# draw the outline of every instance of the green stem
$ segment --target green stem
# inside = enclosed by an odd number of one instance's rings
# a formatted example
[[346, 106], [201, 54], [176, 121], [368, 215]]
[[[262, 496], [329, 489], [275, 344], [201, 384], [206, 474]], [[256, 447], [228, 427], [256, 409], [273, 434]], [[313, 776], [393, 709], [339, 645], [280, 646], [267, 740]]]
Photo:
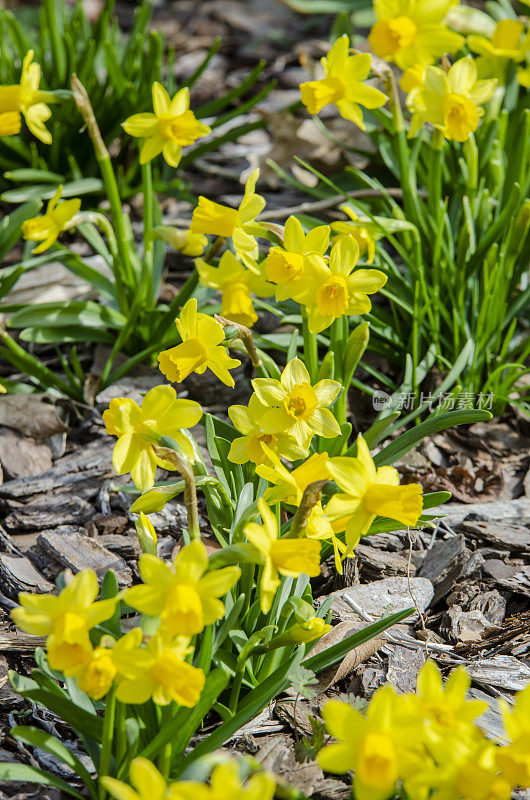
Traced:
[[153, 256], [154, 242], [152, 236], [154, 213], [154, 199], [152, 175], [151, 163], [149, 162], [141, 166], [143, 194], [143, 230], [144, 252], [144, 275], [141, 277], [145, 285], [145, 294], [149, 306], [153, 305], [156, 299], [154, 296], [153, 277]]
[[125, 730], [126, 710], [125, 704], [117, 701], [116, 704], [116, 770], [118, 771], [126, 755], [127, 749]]
[[72, 90], [76, 104], [84, 120], [93, 145], [105, 187], [109, 203], [117, 240], [117, 244], [120, 260], [125, 274], [123, 282], [129, 285], [134, 292], [135, 284], [135, 276], [129, 248], [129, 241], [125, 228], [122, 206], [117, 184], [109, 153], [104, 143], [86, 90], [75, 74], [72, 78]]
[[429, 199], [431, 202], [431, 206], [437, 225], [439, 224], [439, 217], [441, 209], [442, 197], [442, 172], [444, 137], [442, 131], [434, 130], [432, 140], [432, 154], [430, 162], [430, 187]]
[[50, 35], [53, 59], [57, 72], [56, 76], [58, 85], [63, 85], [66, 80], [66, 59], [62, 41], [57, 22], [57, 5], [55, 0], [45, 0], [45, 13]]
[[113, 739], [114, 735], [116, 706], [115, 687], [113, 687], [107, 696], [103, 724], [102, 746], [98, 774], [100, 779], [99, 784], [99, 800], [105, 800], [106, 794], [101, 778], [109, 775], [111, 762]]
[[318, 374], [318, 348], [316, 335], [309, 331], [307, 311], [301, 307], [302, 321], [303, 343], [304, 361], [309, 373], [311, 381], [313, 383], [316, 379]]

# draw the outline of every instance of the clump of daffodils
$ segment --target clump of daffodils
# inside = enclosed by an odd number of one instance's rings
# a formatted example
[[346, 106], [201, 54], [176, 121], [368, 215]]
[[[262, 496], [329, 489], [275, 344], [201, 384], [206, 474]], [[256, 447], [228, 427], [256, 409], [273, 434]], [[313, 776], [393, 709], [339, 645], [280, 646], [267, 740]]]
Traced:
[[503, 704], [503, 716], [508, 746], [501, 746], [487, 740], [476, 723], [477, 719], [487, 708], [487, 703], [466, 699], [471, 680], [463, 667], [454, 670], [444, 686], [440, 672], [432, 661], [427, 661], [418, 677], [416, 694], [397, 695], [389, 685], [377, 690], [364, 714], [342, 701], [331, 700], [324, 706], [323, 715], [327, 729], [334, 739], [319, 752], [318, 761], [324, 770], [339, 774], [352, 772], [354, 797], [358, 800], [385, 800], [399, 793], [410, 800], [509, 800], [513, 789], [530, 785], [530, 751], [528, 747], [530, 731], [530, 686], [517, 695], [513, 709]]
[[136, 627], [118, 638], [105, 633], [101, 625], [113, 615], [122, 595], [96, 601], [99, 589], [95, 573], [90, 569], [79, 572], [59, 595], [21, 593], [19, 597], [20, 606], [12, 612], [12, 618], [20, 628], [30, 634], [46, 636], [47, 659], [51, 668], [76, 679], [81, 689], [94, 699], [102, 699], [114, 687], [117, 699], [128, 704], [142, 704], [151, 699], [156, 705], [163, 706], [173, 702], [185, 707], [195, 707], [204, 686], [205, 672], [188, 661], [195, 651], [191, 638], [225, 615], [225, 608], [221, 599], [239, 578], [240, 570], [237, 565], [208, 571], [209, 563], [205, 545], [195, 540], [181, 549], [171, 565], [146, 552], [139, 560], [139, 571], [145, 583], [127, 590], [124, 598], [128, 605], [154, 620], [148, 635], [142, 627]]

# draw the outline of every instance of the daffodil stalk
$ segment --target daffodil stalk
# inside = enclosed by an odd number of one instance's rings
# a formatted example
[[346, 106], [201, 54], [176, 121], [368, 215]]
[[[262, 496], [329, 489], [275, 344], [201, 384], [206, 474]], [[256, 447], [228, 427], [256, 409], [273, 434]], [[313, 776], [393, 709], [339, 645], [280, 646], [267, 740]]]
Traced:
[[437, 224], [440, 224], [442, 193], [442, 176], [443, 158], [444, 138], [443, 134], [439, 129], [434, 129], [432, 137], [432, 155], [430, 163], [430, 187], [432, 194], [428, 195], [432, 203], [432, 208]]
[[192, 540], [201, 540], [201, 533], [199, 523], [197, 499], [195, 476], [192, 467], [186, 458], [178, 452], [176, 443], [172, 442], [165, 437], [160, 437], [160, 446], [154, 445], [152, 446], [157, 457], [170, 462], [174, 464], [182, 476], [184, 483], [184, 502], [187, 510], [188, 528], [190, 536]]
[[[241, 324], [218, 315], [213, 316], [224, 328], [233, 328], [247, 351], [253, 367], [257, 369], [258, 373], [263, 372], [263, 364], [256, 348], [252, 334], [249, 328]], [[268, 373], [260, 376], [269, 377]]]
[[121, 274], [119, 264], [115, 264], [114, 272], [120, 304], [124, 302], [123, 291], [124, 283], [134, 286], [134, 273], [131, 261], [128, 237], [126, 233], [122, 208], [118, 188], [109, 153], [104, 143], [87, 93], [83, 85], [74, 73], [72, 77], [72, 90], [77, 107], [87, 127], [101, 172], [110, 206], [113, 221], [116, 231], [117, 245], [121, 263], [125, 271], [126, 281]]
[[[103, 732], [101, 753], [98, 771], [100, 776], [105, 776], [110, 774], [113, 740], [115, 733], [116, 699], [115, 687], [112, 687], [106, 696], [105, 709], [103, 720]], [[107, 793], [103, 782], [99, 781], [99, 800], [105, 800]]]
[[305, 535], [307, 525], [313, 508], [320, 502], [323, 489], [328, 480], [315, 481], [308, 485], [303, 494], [302, 499], [293, 518], [288, 536], [291, 538], [299, 538]]
[[311, 380], [312, 381], [316, 381], [318, 373], [318, 346], [317, 337], [309, 331], [308, 315], [305, 308], [301, 306], [302, 322], [303, 345], [304, 353], [304, 363], [306, 364]]
[[153, 255], [154, 241], [152, 236], [154, 207], [154, 199], [151, 161], [141, 165], [143, 196], [143, 233], [144, 249], [143, 264], [144, 266], [142, 279], [145, 286], [145, 291], [147, 302], [151, 304], [157, 300], [153, 295]]

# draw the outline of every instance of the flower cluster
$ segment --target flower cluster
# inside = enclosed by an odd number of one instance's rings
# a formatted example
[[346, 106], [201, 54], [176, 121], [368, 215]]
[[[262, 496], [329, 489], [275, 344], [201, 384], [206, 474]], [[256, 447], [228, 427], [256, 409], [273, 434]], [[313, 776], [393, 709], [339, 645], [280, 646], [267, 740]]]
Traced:
[[[195, 648], [191, 645], [192, 637], [225, 615], [225, 608], [221, 599], [237, 581], [241, 570], [235, 566], [208, 571], [208, 556], [202, 542], [192, 542], [182, 548], [171, 565], [147, 553], [140, 557], [139, 568], [144, 583], [129, 589], [113, 598], [95, 601], [99, 590], [95, 573], [91, 569], [79, 572], [59, 595], [36, 595], [21, 593], [19, 597], [20, 606], [12, 612], [13, 619], [20, 628], [33, 635], [47, 635], [46, 647], [48, 662], [51, 668], [76, 679], [81, 689], [94, 699], [102, 699], [115, 685], [117, 699], [124, 703], [141, 704], [150, 699], [160, 707], [172, 701], [183, 707], [195, 707], [203, 688], [205, 677], [203, 671], [189, 663]], [[129, 605], [148, 617], [154, 617], [155, 627], [151, 626], [147, 635], [141, 627], [135, 627], [117, 639], [98, 627], [113, 615], [117, 604], [122, 598]]]
[[120, 780], [108, 777], [103, 779], [103, 785], [110, 795], [118, 800], [192, 800], [219, 800], [223, 797], [228, 797], [232, 800], [273, 800], [276, 783], [274, 777], [268, 773], [262, 772], [253, 775], [245, 782], [241, 781], [236, 761], [227, 761], [214, 767], [208, 785], [190, 780], [176, 781], [168, 783], [156, 767], [147, 759], [139, 757], [133, 760], [130, 767], [130, 782], [135, 790]]
[[[410, 135], [414, 136], [425, 123], [432, 125], [448, 140], [465, 141], [475, 132], [484, 113], [484, 106], [493, 96], [496, 86], [506, 84], [509, 64], [516, 64], [519, 83], [525, 87], [529, 85], [530, 34], [521, 20], [502, 19], [496, 25], [490, 38], [472, 32], [467, 38], [450, 29], [448, 22], [459, 0], [441, 0], [435, 3], [424, 0], [374, 0], [375, 23], [368, 37], [368, 42], [375, 55], [386, 61], [394, 63], [404, 71], [401, 81], [402, 88], [408, 93], [407, 106], [412, 114]], [[371, 110], [384, 105], [388, 98], [377, 89], [364, 83], [371, 69], [370, 55], [365, 53], [351, 55], [348, 37], [344, 35], [338, 39], [322, 62], [325, 77], [300, 84], [301, 99], [311, 114], [316, 114], [327, 104], [336, 104], [340, 114], [364, 129], [360, 104]], [[450, 66], [446, 61], [436, 67], [438, 59], [460, 52], [465, 45], [470, 54], [479, 54], [476, 59], [469, 55], [460, 58]]]
[[444, 686], [440, 672], [432, 661], [427, 661], [419, 675], [415, 694], [397, 695], [389, 685], [376, 690], [365, 715], [346, 703], [335, 700], [329, 701], [322, 710], [327, 729], [336, 741], [320, 750], [318, 760], [324, 770], [340, 774], [353, 771], [353, 787], [356, 800], [384, 800], [394, 796], [401, 785], [404, 795], [411, 800], [424, 800], [428, 797], [434, 800], [509, 800], [513, 788], [530, 784], [530, 751], [528, 747], [530, 731], [530, 686], [518, 694], [512, 710], [504, 702], [502, 708], [508, 746], [500, 746], [486, 739], [475, 720], [488, 708], [486, 703], [466, 698], [471, 679], [462, 666], [453, 671]]

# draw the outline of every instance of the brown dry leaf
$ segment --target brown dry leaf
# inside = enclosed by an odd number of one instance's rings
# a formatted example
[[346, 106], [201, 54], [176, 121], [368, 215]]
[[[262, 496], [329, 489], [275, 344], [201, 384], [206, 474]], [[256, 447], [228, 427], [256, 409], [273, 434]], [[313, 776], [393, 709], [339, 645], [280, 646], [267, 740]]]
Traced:
[[24, 435], [33, 437], [37, 439], [46, 439], [54, 434], [67, 431], [68, 427], [59, 417], [51, 404], [44, 402], [39, 395], [9, 395], [0, 397], [0, 425], [20, 431]]
[[[320, 694], [346, 677], [386, 643], [386, 638], [379, 637], [371, 640], [351, 650], [341, 662], [330, 667], [319, 674], [318, 684], [311, 686]], [[350, 636], [362, 629], [366, 625], [359, 625], [348, 622], [341, 622], [335, 626], [317, 642], [311, 651], [311, 656], [345, 640]]]

